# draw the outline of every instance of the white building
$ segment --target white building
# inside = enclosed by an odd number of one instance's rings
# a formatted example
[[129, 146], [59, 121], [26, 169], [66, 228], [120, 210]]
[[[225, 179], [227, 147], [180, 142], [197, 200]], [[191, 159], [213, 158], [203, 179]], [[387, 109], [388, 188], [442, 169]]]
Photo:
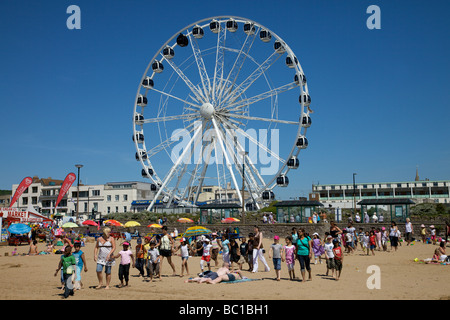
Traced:
[[[76, 181], [64, 196], [55, 211], [55, 206], [63, 180], [48, 178], [33, 177], [33, 181], [29, 188], [25, 191], [13, 206], [25, 211], [30, 203], [37, 211], [45, 215], [49, 215], [57, 213], [62, 215], [75, 216], [77, 213], [77, 200], [80, 203], [79, 212], [83, 219], [93, 218], [93, 212], [96, 218], [114, 212], [128, 212], [132, 211], [131, 205], [134, 200], [152, 200], [156, 192], [150, 190], [150, 184], [143, 182], [114, 182], [103, 185], [80, 185], [79, 188], [80, 193], [78, 198], [77, 186]], [[12, 194], [14, 194], [19, 184], [12, 185]]]
[[329, 206], [343, 208], [354, 208], [354, 197], [357, 202], [366, 199], [408, 198], [414, 201], [416, 204], [425, 202], [442, 203], [450, 203], [450, 180], [428, 181], [417, 181], [389, 182], [381, 182], [355, 183], [355, 189], [352, 183], [346, 184], [320, 184], [312, 186], [312, 192], [319, 195], [318, 200], [327, 207]]

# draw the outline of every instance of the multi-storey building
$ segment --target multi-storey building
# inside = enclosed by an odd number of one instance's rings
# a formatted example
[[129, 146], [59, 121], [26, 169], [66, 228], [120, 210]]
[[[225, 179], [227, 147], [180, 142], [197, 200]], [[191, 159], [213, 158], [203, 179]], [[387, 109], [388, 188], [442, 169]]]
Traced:
[[319, 201], [327, 207], [330, 205], [333, 207], [348, 208], [353, 208], [354, 204], [354, 200], [358, 201], [368, 199], [408, 198], [414, 201], [416, 204], [425, 202], [442, 203], [450, 203], [450, 180], [422, 181], [417, 181], [389, 182], [379, 182], [355, 183], [355, 189], [353, 183], [345, 184], [318, 184], [312, 186], [312, 192], [319, 195]]
[[[55, 210], [55, 206], [63, 181], [58, 179], [33, 177], [33, 182], [17, 201], [13, 206], [21, 210], [26, 210], [30, 204], [38, 211], [46, 215], [56, 214], [74, 216], [78, 213], [85, 219], [90, 218], [97, 218], [101, 215], [105, 215], [112, 212], [127, 212], [131, 211], [131, 205], [134, 200], [142, 200], [153, 199], [155, 192], [150, 190], [150, 184], [142, 182], [121, 182], [107, 183], [104, 185], [84, 185], [80, 184], [78, 196], [78, 186], [73, 184], [64, 196]], [[13, 195], [19, 184], [12, 185], [12, 193]], [[79, 200], [79, 209], [76, 208]]]

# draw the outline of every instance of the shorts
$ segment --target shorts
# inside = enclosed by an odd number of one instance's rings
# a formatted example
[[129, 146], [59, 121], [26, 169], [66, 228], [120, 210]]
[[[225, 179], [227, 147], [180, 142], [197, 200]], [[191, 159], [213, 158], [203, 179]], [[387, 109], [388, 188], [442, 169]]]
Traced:
[[170, 250], [161, 249], [160, 251], [160, 255], [164, 257], [168, 257], [172, 256], [172, 251]]
[[182, 261], [187, 261], [189, 258], [189, 256], [184, 256], [186, 257], [181, 257]]
[[218, 274], [215, 272], [208, 271], [206, 272], [205, 272], [203, 277], [206, 278], [210, 278], [208, 279], [215, 280], [217, 277], [218, 279]]
[[233, 262], [238, 263], [240, 259], [241, 258], [237, 255], [233, 255], [235, 254], [231, 255], [230, 256], [230, 261]]
[[347, 242], [346, 245], [350, 247], [354, 248], [354, 246], [353, 241], [351, 242]]
[[398, 237], [390, 236], [390, 238], [391, 246], [396, 247], [398, 246]]
[[228, 274], [228, 281], [235, 281], [236, 279], [236, 277], [232, 274]]
[[376, 245], [371, 244], [370, 246], [370, 250], [374, 250], [376, 247]]
[[326, 260], [327, 269], [335, 269], [335, 262], [334, 258], [331, 258]]
[[405, 240], [407, 241], [411, 241], [412, 239], [412, 233], [411, 232], [407, 232], [405, 235]]
[[214, 260], [216, 260], [218, 256], [219, 250], [218, 248], [213, 248], [211, 251], [211, 258]]
[[210, 262], [211, 258], [211, 256], [209, 255], [206, 256], [202, 255], [201, 260], [208, 262]]
[[274, 269], [277, 270], [281, 270], [281, 258], [273, 258]]
[[104, 265], [100, 264], [97, 264], [96, 271], [97, 272], [101, 272], [103, 271], [103, 267], [105, 267], [105, 273], [107, 274], [111, 274], [111, 266]]
[[247, 256], [241, 255], [240, 254], [240, 258], [238, 262], [236, 263], [241, 264], [245, 264], [243, 263], [248, 262]]
[[340, 271], [342, 270], [342, 262], [341, 260], [333, 259], [334, 261], [335, 266], [335, 270]]

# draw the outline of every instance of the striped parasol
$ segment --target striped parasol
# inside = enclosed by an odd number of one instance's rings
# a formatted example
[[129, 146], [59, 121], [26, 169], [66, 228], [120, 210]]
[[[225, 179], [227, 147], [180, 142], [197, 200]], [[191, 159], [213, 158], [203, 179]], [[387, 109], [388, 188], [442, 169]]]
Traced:
[[212, 232], [212, 231], [204, 227], [200, 226], [196, 226], [188, 228], [185, 232], [184, 231], [183, 237], [188, 238], [192, 236], [196, 236], [200, 235], [211, 234]]

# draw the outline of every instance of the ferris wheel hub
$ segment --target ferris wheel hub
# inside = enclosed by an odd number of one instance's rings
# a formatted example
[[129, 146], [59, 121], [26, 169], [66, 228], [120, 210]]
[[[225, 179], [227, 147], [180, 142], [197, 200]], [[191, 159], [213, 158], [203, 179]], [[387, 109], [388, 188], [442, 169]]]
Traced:
[[214, 113], [214, 107], [211, 103], [207, 102], [208, 103], [205, 103], [201, 106], [200, 111], [201, 116], [208, 120], [211, 119], [211, 118]]

